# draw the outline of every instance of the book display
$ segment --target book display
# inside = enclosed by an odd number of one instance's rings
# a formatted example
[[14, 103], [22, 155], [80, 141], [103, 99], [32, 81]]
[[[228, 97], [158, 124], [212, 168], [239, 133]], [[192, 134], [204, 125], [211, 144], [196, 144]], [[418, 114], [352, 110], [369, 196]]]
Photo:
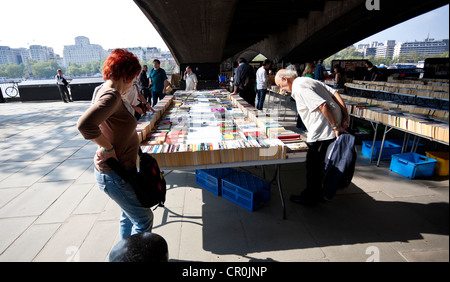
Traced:
[[278, 123], [277, 119], [266, 115], [260, 116], [258, 110], [244, 101], [241, 97], [232, 95], [224, 90], [214, 90], [212, 91], [177, 91], [172, 95], [168, 95], [155, 106], [155, 113], [149, 112], [140, 119], [136, 129], [140, 138], [142, 152], [151, 154], [158, 162], [160, 166], [183, 166], [251, 161], [275, 160], [284, 159], [288, 156], [294, 157], [307, 150], [306, 144], [297, 133], [287, 130]]
[[[448, 109], [438, 109], [434, 107], [418, 106], [413, 104], [403, 103], [392, 101], [386, 101], [351, 95], [341, 95], [345, 101], [347, 106], [348, 112], [354, 116], [377, 122], [414, 134], [436, 141], [447, 144], [449, 143], [449, 113]], [[407, 96], [416, 99], [418, 96], [430, 98], [434, 101], [438, 100], [447, 103], [448, 108], [448, 82], [422, 81], [418, 81], [386, 82], [377, 82], [355, 81], [352, 83], [346, 83], [347, 89], [357, 89], [363, 91], [362, 89], [368, 89], [365, 91], [386, 91], [390, 93], [396, 93], [401, 96]]]
[[423, 97], [428, 97], [444, 99], [449, 99], [449, 87], [448, 82], [425, 81], [413, 80], [408, 81], [402, 80], [393, 80], [389, 82], [377, 81], [363, 81], [355, 80], [351, 83], [346, 83], [346, 87], [349, 87], [362, 89], [375, 90], [410, 95], [415, 95]]
[[395, 108], [390, 108], [381, 106], [375, 103], [357, 102], [352, 101], [344, 95], [342, 96], [346, 101], [347, 109], [350, 114], [370, 120], [379, 122], [383, 124], [407, 131], [411, 133], [421, 135], [432, 140], [440, 141], [447, 144], [449, 143], [449, 129], [448, 118], [447, 122], [435, 118], [431, 118], [429, 115], [412, 113]]

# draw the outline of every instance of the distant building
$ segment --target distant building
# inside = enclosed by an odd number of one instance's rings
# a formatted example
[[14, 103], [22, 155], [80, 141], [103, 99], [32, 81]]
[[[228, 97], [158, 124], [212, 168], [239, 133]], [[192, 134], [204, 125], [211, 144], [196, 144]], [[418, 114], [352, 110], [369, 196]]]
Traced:
[[54, 60], [56, 59], [55, 54], [53, 48], [45, 46], [39, 45], [30, 45], [29, 49], [30, 57], [35, 60], [42, 62], [44, 62], [50, 60]]
[[[53, 48], [39, 45], [30, 45], [29, 49], [25, 48], [11, 48], [8, 46], [0, 46], [0, 64], [9, 64], [7, 63], [19, 64], [23, 63], [29, 66], [29, 59], [32, 59], [43, 62], [50, 60], [56, 60], [59, 65], [67, 68], [71, 62], [80, 65], [84, 65], [85, 63], [105, 59], [113, 49], [106, 51], [98, 44], [90, 44], [89, 38], [82, 36], [75, 37], [75, 45], [65, 45], [63, 51], [63, 57], [62, 57], [54, 52]], [[154, 59], [159, 59], [162, 65], [169, 65], [173, 67], [176, 65], [175, 61], [172, 55], [169, 51], [161, 51], [161, 49], [156, 47], [132, 47], [130, 48], [125, 48], [136, 55], [140, 60], [144, 60], [146, 62], [150, 62]]]
[[0, 46], [0, 64], [17, 63], [17, 59], [14, 56], [11, 48], [7, 46]]
[[[26, 63], [31, 56], [30, 57], [31, 51], [25, 48], [11, 48], [7, 46], [0, 46], [0, 65], [2, 64], [6, 64], [10, 63], [17, 64]], [[47, 56], [48, 58], [49, 54], [47, 53], [45, 54], [40, 54], [41, 57]]]
[[375, 57], [388, 58], [393, 58], [395, 46], [396, 46], [396, 41], [394, 40], [388, 40], [383, 44], [379, 44], [376, 49]]
[[398, 43], [395, 47], [393, 56], [396, 57], [400, 56], [402, 54], [407, 54], [413, 52], [417, 52], [420, 56], [425, 54], [430, 55], [439, 55], [445, 52], [449, 51], [449, 39], [437, 40], [428, 38], [423, 41], [405, 42]]
[[376, 41], [375, 41], [368, 44], [359, 44], [356, 49], [357, 51], [361, 53], [363, 58], [365, 58], [371, 56], [376, 56], [379, 43]]
[[104, 50], [100, 45], [96, 44], [91, 44], [88, 38], [83, 36], [79, 36], [75, 38], [75, 45], [65, 45], [63, 50], [63, 54], [64, 62], [65, 66], [68, 67], [70, 63], [75, 63], [79, 65], [83, 65], [88, 62], [97, 61], [102, 59], [106, 57], [107, 55]]
[[[152, 60], [161, 56], [161, 51], [159, 48], [153, 47], [127, 47], [129, 48], [124, 48], [131, 52], [138, 57], [139, 60], [143, 60], [147, 62], [151, 61]], [[109, 48], [108, 53], [112, 51], [114, 49], [110, 49]]]

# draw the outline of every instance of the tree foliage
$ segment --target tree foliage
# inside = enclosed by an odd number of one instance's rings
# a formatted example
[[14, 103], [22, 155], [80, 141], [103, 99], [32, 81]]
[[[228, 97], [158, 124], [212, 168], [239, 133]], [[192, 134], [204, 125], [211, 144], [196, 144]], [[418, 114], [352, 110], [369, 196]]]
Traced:
[[17, 64], [10, 63], [6, 64], [0, 65], [0, 77], [13, 78], [19, 78], [23, 76], [24, 69], [24, 65], [22, 64]]
[[[57, 69], [61, 69], [64, 74], [72, 77], [79, 76], [88, 76], [102, 73], [104, 62], [106, 58], [96, 61], [88, 62], [82, 65], [71, 63], [66, 69], [58, 64], [56, 60], [50, 60], [45, 62], [41, 62], [33, 59], [28, 59], [29, 66], [25, 64], [14, 64], [12, 63], [0, 65], [0, 77], [4, 77], [13, 79], [30, 78], [38, 79], [53, 78], [56, 74]], [[165, 72], [171, 72], [175, 66], [169, 64], [166, 60], [161, 63], [161, 67], [167, 71]], [[148, 65], [150, 70], [153, 66], [153, 60], [146, 62], [144, 60], [140, 60], [141, 65]]]

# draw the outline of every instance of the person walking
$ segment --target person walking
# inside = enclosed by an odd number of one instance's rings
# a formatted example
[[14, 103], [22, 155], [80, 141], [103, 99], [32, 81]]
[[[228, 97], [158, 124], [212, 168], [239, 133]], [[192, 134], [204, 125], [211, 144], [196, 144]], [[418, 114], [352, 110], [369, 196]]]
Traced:
[[152, 62], [154, 67], [150, 72], [149, 79], [150, 77], [150, 83], [152, 87], [152, 107], [156, 105], [158, 101], [159, 100], [163, 99], [165, 96], [166, 88], [168, 84], [167, 77], [166, 73], [164, 69], [160, 68], [160, 61], [156, 59]]
[[94, 156], [94, 174], [99, 187], [103, 191], [120, 206], [122, 212], [120, 220], [120, 237], [123, 239], [137, 233], [150, 232], [153, 225], [153, 214], [151, 208], [144, 208], [140, 203], [132, 186], [118, 175], [114, 171], [106, 162], [109, 158], [116, 158], [126, 171], [136, 170], [136, 163], [139, 147], [139, 139], [136, 131], [137, 121], [124, 104], [124, 96], [129, 91], [141, 70], [138, 58], [132, 53], [124, 49], [114, 49], [103, 65], [103, 77], [105, 82], [96, 95], [94, 103], [78, 120], [77, 127], [84, 138], [97, 144], [98, 148]]

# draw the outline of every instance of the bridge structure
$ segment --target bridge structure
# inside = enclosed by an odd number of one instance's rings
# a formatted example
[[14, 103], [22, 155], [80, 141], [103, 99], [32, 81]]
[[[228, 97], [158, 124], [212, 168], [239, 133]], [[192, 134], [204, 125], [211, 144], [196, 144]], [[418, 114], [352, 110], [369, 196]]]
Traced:
[[180, 66], [187, 65], [203, 66], [208, 71], [218, 69], [221, 64], [232, 64], [241, 56], [251, 61], [256, 55], [261, 54], [270, 59], [276, 64], [290, 63], [301, 63], [326, 58], [346, 47], [385, 29], [432, 10], [448, 4], [448, 0], [319, 0], [309, 1], [287, 0], [161, 0], [133, 0], [157, 30]]

